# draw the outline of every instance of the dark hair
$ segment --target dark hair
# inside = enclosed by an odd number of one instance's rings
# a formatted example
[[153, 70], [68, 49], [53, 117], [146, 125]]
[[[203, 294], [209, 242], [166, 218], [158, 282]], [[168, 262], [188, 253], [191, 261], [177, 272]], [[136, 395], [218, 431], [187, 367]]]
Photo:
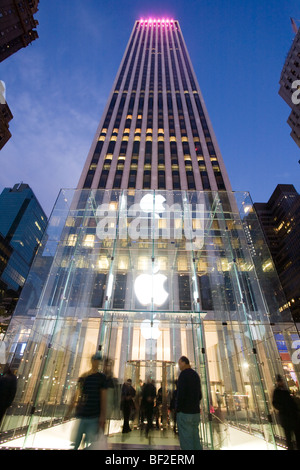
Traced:
[[190, 364], [189, 359], [185, 356], [181, 356], [179, 360], [182, 362], [183, 362], [188, 365]]

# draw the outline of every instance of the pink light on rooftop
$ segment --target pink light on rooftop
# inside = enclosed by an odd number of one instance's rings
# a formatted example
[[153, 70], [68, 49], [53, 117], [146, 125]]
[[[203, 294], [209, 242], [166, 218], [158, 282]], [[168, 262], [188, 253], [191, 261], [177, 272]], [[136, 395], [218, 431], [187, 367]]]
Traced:
[[143, 19], [143, 18], [139, 20], [141, 24], [142, 23], [151, 23], [149, 24], [156, 23], [173, 23], [174, 21], [174, 19], [172, 19], [166, 18], [168, 19], [162, 18], [154, 18], [154, 19], [151, 17], [147, 19]]

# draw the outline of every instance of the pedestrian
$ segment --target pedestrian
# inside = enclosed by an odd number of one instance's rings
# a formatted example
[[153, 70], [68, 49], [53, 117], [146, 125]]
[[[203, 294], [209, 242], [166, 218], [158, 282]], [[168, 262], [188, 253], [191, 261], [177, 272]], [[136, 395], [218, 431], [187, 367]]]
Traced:
[[163, 402], [163, 392], [162, 387], [160, 387], [157, 393], [156, 400], [155, 412], [156, 420], [156, 429], [160, 430], [160, 426], [164, 425], [163, 424], [162, 408]]
[[113, 420], [117, 420], [121, 419], [120, 406], [121, 390], [119, 384], [118, 379], [114, 377], [113, 372], [113, 361], [108, 358], [104, 358], [104, 367], [103, 371], [106, 377], [107, 385], [107, 405], [106, 418], [108, 421]]
[[182, 450], [202, 450], [202, 446], [200, 442], [199, 430], [200, 418], [200, 402], [202, 398], [201, 383], [198, 373], [192, 369], [188, 357], [182, 356], [178, 362], [180, 373], [177, 384], [176, 411], [177, 423], [180, 446]]
[[99, 433], [104, 433], [105, 422], [106, 418], [107, 386], [107, 382], [106, 377], [103, 373], [99, 372], [99, 366], [101, 359], [100, 354], [94, 354], [91, 359], [91, 369], [79, 378], [77, 384], [76, 391], [69, 406], [65, 419], [69, 419], [71, 413], [75, 408], [75, 415], [78, 420], [78, 426], [76, 432], [74, 446], [74, 450], [78, 450], [84, 435], [84, 441], [85, 447], [96, 441]]
[[177, 423], [176, 412], [177, 394], [177, 379], [175, 382], [175, 387], [172, 393], [172, 395], [170, 403], [170, 410], [171, 416], [173, 420], [173, 430], [174, 434], [177, 434]]
[[146, 437], [148, 437], [149, 432], [152, 428], [153, 418], [154, 406], [156, 395], [156, 389], [152, 381], [151, 382], [151, 377], [148, 377], [147, 381], [144, 385], [142, 391], [142, 407], [147, 421], [146, 430]]
[[0, 377], [0, 426], [7, 409], [10, 407], [15, 397], [17, 389], [17, 378], [13, 372], [7, 363], [4, 368], [3, 373]]
[[279, 421], [284, 431], [286, 439], [288, 450], [294, 450], [292, 439], [294, 433], [296, 441], [296, 446], [297, 450], [300, 450], [300, 436], [299, 413], [297, 405], [290, 393], [284, 382], [283, 378], [279, 375], [277, 375], [276, 380], [276, 386], [274, 390], [273, 395], [272, 403], [274, 407], [278, 410], [279, 414]]
[[131, 431], [131, 429], [129, 423], [130, 418], [132, 414], [135, 409], [134, 401], [133, 400], [136, 394], [136, 392], [132, 385], [132, 381], [131, 379], [127, 379], [127, 381], [123, 384], [121, 392], [121, 409], [123, 413], [124, 420], [122, 433], [127, 433]]

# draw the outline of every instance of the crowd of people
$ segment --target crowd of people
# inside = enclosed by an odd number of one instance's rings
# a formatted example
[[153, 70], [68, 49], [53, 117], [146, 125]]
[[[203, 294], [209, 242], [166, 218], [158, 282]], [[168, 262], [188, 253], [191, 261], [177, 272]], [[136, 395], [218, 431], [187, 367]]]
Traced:
[[[181, 450], [203, 450], [199, 434], [200, 414], [200, 405], [202, 398], [202, 393], [200, 375], [191, 367], [188, 357], [182, 356], [178, 362], [180, 373], [175, 383], [172, 391], [167, 390], [165, 385], [157, 390], [151, 376], [147, 377], [145, 382], [140, 381], [136, 388], [129, 377], [121, 386], [113, 374], [113, 365], [110, 360], [102, 358], [100, 354], [95, 354], [91, 359], [91, 368], [78, 379], [76, 390], [68, 407], [65, 420], [75, 416], [77, 424], [73, 438], [73, 449], [79, 449], [81, 445], [89, 446], [97, 439], [107, 431], [106, 426], [113, 420], [119, 421], [123, 419], [122, 433], [126, 434], [131, 432], [133, 425], [147, 436], [155, 425], [157, 429], [161, 429], [168, 424], [171, 417], [173, 424], [173, 433], [178, 434]], [[284, 432], [288, 450], [300, 449], [300, 398], [291, 394], [282, 377], [278, 375], [272, 399], [273, 406], [278, 412], [279, 420]], [[6, 411], [13, 401], [17, 388], [17, 378], [7, 365], [0, 376], [0, 424]], [[211, 411], [213, 419], [213, 428], [218, 430], [223, 419], [221, 407], [219, 398], [218, 406]], [[103, 365], [100, 372], [100, 361]]]
[[191, 367], [188, 358], [182, 356], [178, 363], [181, 373], [173, 391], [164, 390], [161, 386], [157, 391], [152, 377], [147, 377], [145, 383], [140, 382], [135, 389], [130, 378], [125, 381], [120, 389], [117, 379], [113, 377], [111, 364], [108, 360], [104, 361], [103, 372], [99, 372], [99, 363], [101, 356], [96, 354], [92, 357], [90, 370], [79, 378], [75, 392], [64, 419], [69, 419], [74, 413], [79, 422], [74, 439], [74, 449], [78, 449], [84, 438], [86, 446], [93, 441], [100, 432], [105, 432], [105, 423], [113, 419], [120, 419], [119, 409], [123, 418], [122, 434], [128, 434], [132, 429], [129, 422], [135, 422], [137, 427], [148, 437], [155, 421], [156, 428], [161, 429], [169, 420], [172, 415], [174, 434], [178, 432], [181, 449], [202, 450], [199, 434], [200, 412], [200, 403], [202, 396], [200, 377]]

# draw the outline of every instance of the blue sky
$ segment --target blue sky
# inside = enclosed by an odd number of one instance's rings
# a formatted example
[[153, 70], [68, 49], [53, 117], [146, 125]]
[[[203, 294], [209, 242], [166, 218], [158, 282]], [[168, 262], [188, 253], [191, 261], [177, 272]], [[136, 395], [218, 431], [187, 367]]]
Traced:
[[289, 17], [300, 18], [300, 1], [215, 0], [207, 1], [194, 0], [152, 1], [122, 0], [41, 0], [37, 16], [39, 39], [26, 48], [21, 50], [0, 64], [0, 79], [6, 83], [6, 98], [14, 117], [9, 126], [13, 136], [0, 153], [0, 190], [21, 181], [31, 186], [45, 211], [49, 215], [60, 189], [76, 187], [77, 183], [128, 41], [135, 20], [144, 17], [171, 17], [179, 21], [234, 191], [249, 191], [255, 203], [268, 200], [278, 183], [292, 183], [300, 192], [300, 150], [290, 136], [290, 129], [286, 122], [290, 112], [289, 106], [278, 96], [280, 74], [287, 54], [294, 37]]

